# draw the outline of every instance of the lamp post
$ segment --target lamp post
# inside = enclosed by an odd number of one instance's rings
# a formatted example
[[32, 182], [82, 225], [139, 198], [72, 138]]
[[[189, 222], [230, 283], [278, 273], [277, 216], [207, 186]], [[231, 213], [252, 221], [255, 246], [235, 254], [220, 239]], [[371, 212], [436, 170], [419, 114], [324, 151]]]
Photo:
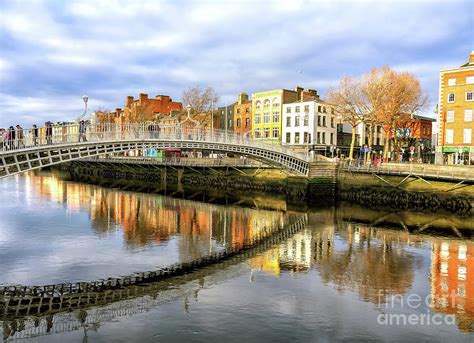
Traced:
[[83, 95], [82, 99], [83, 99], [84, 104], [85, 108], [84, 106], [84, 112], [75, 120], [78, 122], [86, 115], [87, 111], [88, 96], [87, 95]]

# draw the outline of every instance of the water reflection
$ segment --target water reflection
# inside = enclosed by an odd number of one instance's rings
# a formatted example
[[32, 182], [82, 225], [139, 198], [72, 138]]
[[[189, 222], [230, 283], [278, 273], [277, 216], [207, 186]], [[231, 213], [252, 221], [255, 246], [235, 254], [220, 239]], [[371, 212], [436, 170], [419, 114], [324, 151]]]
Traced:
[[[148, 331], [152, 328], [187, 339], [197, 333], [178, 330], [183, 327], [202, 326], [207, 333], [218, 328], [206, 326], [216, 316], [222, 320], [219, 327], [227, 337], [240, 337], [241, 331], [232, 329], [238, 321], [248, 317], [247, 330], [266, 330], [262, 334], [275, 335], [283, 340], [291, 340], [289, 327], [293, 322], [308, 341], [316, 331], [335, 330], [331, 323], [343, 322], [348, 331], [368, 330], [366, 337], [375, 337], [381, 328], [368, 321], [356, 327], [358, 317], [340, 319], [342, 313], [305, 308], [304, 304], [329, 302], [329, 308], [341, 300], [356, 309], [357, 317], [362, 313], [372, 320], [389, 296], [415, 294], [430, 295], [432, 300], [427, 310], [444, 315], [455, 314], [459, 331], [474, 332], [474, 241], [456, 236], [447, 237], [415, 233], [394, 226], [381, 228], [369, 224], [376, 215], [375, 211], [350, 211], [346, 208], [315, 210], [306, 213], [308, 221], [305, 229], [269, 248], [231, 263], [221, 264], [161, 283], [134, 288], [126, 298], [112, 296], [100, 306], [88, 305], [77, 311], [3, 319], [0, 330], [4, 337], [37, 337], [49, 332], [51, 340], [66, 341], [69, 336], [60, 332], [83, 330], [88, 336], [94, 333], [105, 340], [117, 338], [108, 324], [118, 321], [121, 326], [135, 325], [138, 320], [144, 331], [135, 338], [138, 342], [157, 333]], [[121, 261], [130, 260], [129, 250], [138, 251], [141, 260], [143, 250], [173, 245], [179, 260], [192, 259], [224, 246], [242, 247], [268, 232], [272, 227], [284, 225], [296, 214], [208, 204], [155, 195], [135, 193], [64, 181], [48, 174], [43, 176], [28, 176], [26, 184], [18, 177], [16, 187], [32, 194], [39, 194], [40, 200], [60, 204], [69, 216], [86, 213], [90, 225], [90, 235], [101, 238], [114, 237], [119, 233], [120, 253], [126, 255]], [[262, 309], [289, 303], [288, 293], [300, 300], [295, 316], [285, 311], [284, 324], [275, 315]], [[414, 327], [410, 338], [425, 340], [433, 336], [441, 340], [452, 339], [453, 333], [430, 327], [431, 336]], [[175, 315], [176, 323], [159, 324], [164, 312], [167, 317], [170, 312], [185, 313], [186, 317]], [[299, 326], [298, 318], [303, 316], [308, 322]], [[235, 295], [245, 293], [245, 297], [232, 301]], [[139, 263], [128, 264], [135, 272]], [[407, 217], [398, 212], [397, 216], [407, 222]], [[242, 317], [232, 317], [229, 308], [235, 313]], [[0, 244], [0, 255], [6, 247]], [[170, 252], [157, 250], [157, 254]], [[147, 311], [146, 318], [139, 315]], [[208, 308], [199, 307], [205, 302]], [[265, 289], [259, 294], [258, 287]], [[225, 322], [230, 317], [233, 322]]]

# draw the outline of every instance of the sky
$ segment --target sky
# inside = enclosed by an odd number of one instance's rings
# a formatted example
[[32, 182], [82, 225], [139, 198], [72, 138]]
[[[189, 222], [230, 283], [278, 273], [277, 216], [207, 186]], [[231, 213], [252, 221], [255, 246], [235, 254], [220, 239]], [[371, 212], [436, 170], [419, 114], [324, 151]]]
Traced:
[[73, 120], [84, 111], [82, 96], [88, 94], [90, 110], [123, 108], [126, 96], [147, 93], [151, 97], [164, 93], [179, 101], [184, 90], [194, 86], [213, 87], [220, 96], [220, 105], [235, 102], [240, 91], [250, 93], [279, 88], [293, 89], [297, 85], [316, 89], [323, 98], [330, 87], [335, 87], [343, 76], [359, 76], [374, 67], [389, 65], [396, 70], [412, 72], [420, 81], [423, 89], [430, 99], [430, 106], [421, 114], [433, 117], [438, 95], [439, 70], [459, 66], [467, 61], [474, 46], [474, 1], [422, 1], [315, 1], [295, 0], [279, 1], [261, 0], [207, 1], [112, 0], [78, 1], [0, 0], [0, 128], [18, 123], [25, 127], [50, 121]]

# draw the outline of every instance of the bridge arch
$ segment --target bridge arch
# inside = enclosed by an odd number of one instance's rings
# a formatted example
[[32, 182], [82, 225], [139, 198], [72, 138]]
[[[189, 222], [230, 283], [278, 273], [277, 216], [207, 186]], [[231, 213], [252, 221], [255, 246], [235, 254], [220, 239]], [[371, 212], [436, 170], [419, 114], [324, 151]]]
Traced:
[[234, 143], [217, 142], [198, 140], [142, 139], [144, 140], [118, 140], [87, 142], [80, 142], [41, 146], [19, 149], [0, 153], [0, 178], [67, 162], [101, 155], [147, 149], [162, 149], [171, 148], [190, 149], [209, 150], [233, 153], [264, 161], [269, 164], [279, 166], [299, 175], [307, 175], [309, 167], [308, 162], [301, 157], [280, 151], [271, 150], [271, 145], [268, 147], [256, 146]]

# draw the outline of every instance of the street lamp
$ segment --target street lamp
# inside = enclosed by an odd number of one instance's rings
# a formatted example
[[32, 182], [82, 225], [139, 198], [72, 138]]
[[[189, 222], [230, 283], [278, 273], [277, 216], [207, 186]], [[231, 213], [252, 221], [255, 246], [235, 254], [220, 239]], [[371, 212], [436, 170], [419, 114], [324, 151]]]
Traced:
[[85, 106], [84, 108], [84, 112], [78, 117], [76, 121], [78, 122], [86, 115], [87, 111], [88, 96], [84, 94], [82, 98]]

